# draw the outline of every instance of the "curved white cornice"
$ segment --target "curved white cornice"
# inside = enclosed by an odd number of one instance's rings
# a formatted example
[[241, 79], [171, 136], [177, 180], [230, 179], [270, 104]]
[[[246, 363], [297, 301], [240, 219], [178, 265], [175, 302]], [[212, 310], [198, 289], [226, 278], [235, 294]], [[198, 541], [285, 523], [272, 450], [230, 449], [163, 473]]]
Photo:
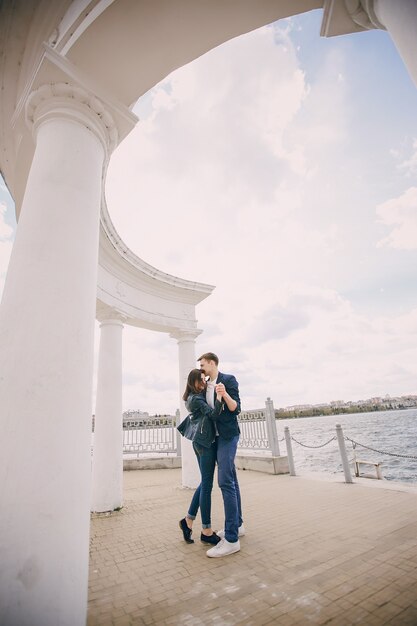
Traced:
[[168, 333], [190, 333], [196, 336], [202, 332], [196, 327], [195, 306], [211, 294], [214, 286], [186, 280], [163, 272], [145, 262], [131, 251], [121, 239], [111, 221], [103, 194], [101, 216], [97, 302], [97, 316], [99, 320], [117, 315], [122, 317], [126, 324]]
[[[183, 297], [188, 296], [195, 305], [211, 294], [215, 287], [207, 284], [186, 280], [164, 272], [147, 263], [131, 251], [118, 234], [110, 218], [108, 211], [104, 193], [103, 194], [101, 213], [101, 225], [103, 233], [111, 245], [114, 252], [113, 259], [116, 254], [120, 261], [120, 271], [123, 272], [122, 268], [129, 273], [134, 283], [137, 280], [139, 272], [143, 278], [149, 279], [151, 285], [155, 280], [160, 285], [164, 285], [164, 293], [167, 294], [167, 288], [172, 288], [172, 295], [177, 294]], [[105, 241], [103, 241], [104, 246], [108, 247]], [[124, 273], [123, 278], [129, 278]]]

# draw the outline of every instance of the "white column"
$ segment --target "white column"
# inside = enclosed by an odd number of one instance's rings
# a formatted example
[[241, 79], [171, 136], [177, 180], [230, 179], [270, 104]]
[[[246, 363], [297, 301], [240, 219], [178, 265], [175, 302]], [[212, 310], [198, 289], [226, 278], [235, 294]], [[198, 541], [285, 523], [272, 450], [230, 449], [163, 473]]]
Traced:
[[100, 207], [103, 165], [108, 148], [106, 124], [88, 101], [89, 95], [66, 84], [43, 86], [30, 96], [27, 109], [28, 123], [33, 124], [36, 147], [27, 183], [0, 311], [0, 623], [24, 626], [76, 626], [85, 624], [87, 603], [91, 454], [92, 373]]
[[92, 511], [97, 512], [111, 511], [122, 506], [123, 502], [123, 438], [122, 415], [122, 338], [123, 322], [118, 319], [109, 319], [101, 322], [97, 392], [93, 455], [92, 488]]
[[417, 2], [413, 0], [374, 0], [373, 5], [374, 10], [379, 20], [387, 30], [392, 38], [412, 78], [417, 86]]
[[[177, 340], [179, 353], [179, 380], [180, 402], [180, 410], [182, 420], [188, 413], [182, 398], [184, 393], [189, 372], [193, 369], [199, 367], [196, 361], [195, 346], [196, 337], [203, 331], [198, 330], [194, 331], [179, 331], [169, 335]], [[192, 446], [191, 442], [181, 436], [182, 475], [182, 487], [196, 488], [200, 482], [200, 474], [196, 458]]]

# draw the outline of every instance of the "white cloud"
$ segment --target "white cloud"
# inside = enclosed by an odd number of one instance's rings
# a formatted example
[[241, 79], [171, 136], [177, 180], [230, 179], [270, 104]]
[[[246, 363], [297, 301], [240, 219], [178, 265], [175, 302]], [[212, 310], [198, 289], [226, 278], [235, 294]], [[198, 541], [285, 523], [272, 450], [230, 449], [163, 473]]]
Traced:
[[[305, 286], [305, 293], [300, 285], [298, 289], [288, 300], [286, 308], [287, 320], [292, 318], [295, 328], [287, 328], [285, 333], [274, 325], [274, 315], [265, 316], [266, 329], [269, 340], [265, 343], [260, 343], [248, 353], [245, 366], [258, 375], [263, 382], [257, 385], [258, 394], [263, 393], [263, 397], [272, 396], [276, 406], [284, 406], [302, 402], [316, 402], [340, 399], [358, 399], [389, 392], [393, 394], [414, 390], [417, 371], [415, 359], [415, 342], [417, 338], [417, 308], [402, 316], [371, 318], [357, 314], [348, 302], [335, 292], [315, 290]], [[253, 392], [253, 385], [249, 386], [251, 393], [246, 406], [259, 405], [261, 398]], [[300, 313], [305, 317], [298, 325]], [[402, 375], [397, 375], [401, 368]]]
[[[273, 29], [263, 29], [231, 42], [176, 72], [154, 90], [152, 100], [154, 107], [152, 114], [139, 125], [116, 151], [110, 164], [106, 193], [110, 210], [116, 226], [130, 247], [150, 262], [169, 269], [175, 259], [180, 263], [178, 270], [191, 278], [189, 268], [202, 252], [200, 239], [194, 236], [197, 223], [209, 223], [207, 237], [214, 240], [211, 247], [227, 246], [231, 231], [245, 244], [250, 233], [246, 233], [248, 220], [252, 219], [255, 228], [267, 228], [282, 217], [303, 204], [303, 192], [287, 186], [283, 175], [285, 171], [301, 172], [306, 168], [301, 148], [284, 139], [284, 135], [298, 111], [305, 96], [306, 86], [293, 54], [284, 54], [281, 47], [275, 45]], [[158, 232], [158, 246], [149, 234]], [[211, 282], [207, 274], [205, 279], [198, 268], [199, 279]], [[219, 228], [213, 229], [214, 220], [219, 220]]]
[[417, 249], [417, 187], [410, 187], [401, 196], [386, 201], [377, 206], [376, 211], [380, 222], [385, 225], [393, 228], [390, 234], [378, 242], [378, 247], [389, 246], [387, 247], [402, 249]]

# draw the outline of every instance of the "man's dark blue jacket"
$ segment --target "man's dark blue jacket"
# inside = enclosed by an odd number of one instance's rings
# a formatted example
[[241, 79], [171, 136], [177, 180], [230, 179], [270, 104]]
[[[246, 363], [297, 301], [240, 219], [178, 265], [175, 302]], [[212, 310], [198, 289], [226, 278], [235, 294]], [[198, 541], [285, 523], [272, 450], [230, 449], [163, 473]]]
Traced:
[[[217, 384], [222, 383], [224, 384], [227, 393], [237, 402], [237, 408], [233, 411], [229, 410], [225, 402], [223, 402], [223, 410], [219, 416], [215, 418], [215, 420], [219, 436], [227, 440], [231, 439], [240, 433], [237, 417], [241, 411], [241, 407], [239, 393], [239, 386], [236, 378], [232, 375], [224, 374], [218, 371]], [[214, 399], [216, 400], [218, 394], [214, 393]]]

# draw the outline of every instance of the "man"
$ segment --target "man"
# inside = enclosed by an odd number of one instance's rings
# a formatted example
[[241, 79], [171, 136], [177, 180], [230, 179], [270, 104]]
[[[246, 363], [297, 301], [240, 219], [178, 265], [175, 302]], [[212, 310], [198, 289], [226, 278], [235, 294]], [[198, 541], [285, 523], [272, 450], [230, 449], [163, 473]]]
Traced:
[[221, 537], [221, 541], [214, 547], [207, 551], [207, 557], [220, 557], [235, 553], [240, 550], [240, 544], [239, 537], [245, 534], [242, 519], [240, 491], [234, 462], [240, 433], [237, 417], [241, 410], [238, 383], [234, 376], [221, 373], [218, 369], [219, 358], [213, 353], [209, 352], [204, 354], [198, 359], [201, 370], [208, 379], [206, 393], [206, 401], [213, 408], [217, 398], [222, 398], [224, 405], [224, 409], [216, 420], [216, 437], [218, 472], [218, 481], [223, 497], [225, 516], [225, 528], [217, 533]]

